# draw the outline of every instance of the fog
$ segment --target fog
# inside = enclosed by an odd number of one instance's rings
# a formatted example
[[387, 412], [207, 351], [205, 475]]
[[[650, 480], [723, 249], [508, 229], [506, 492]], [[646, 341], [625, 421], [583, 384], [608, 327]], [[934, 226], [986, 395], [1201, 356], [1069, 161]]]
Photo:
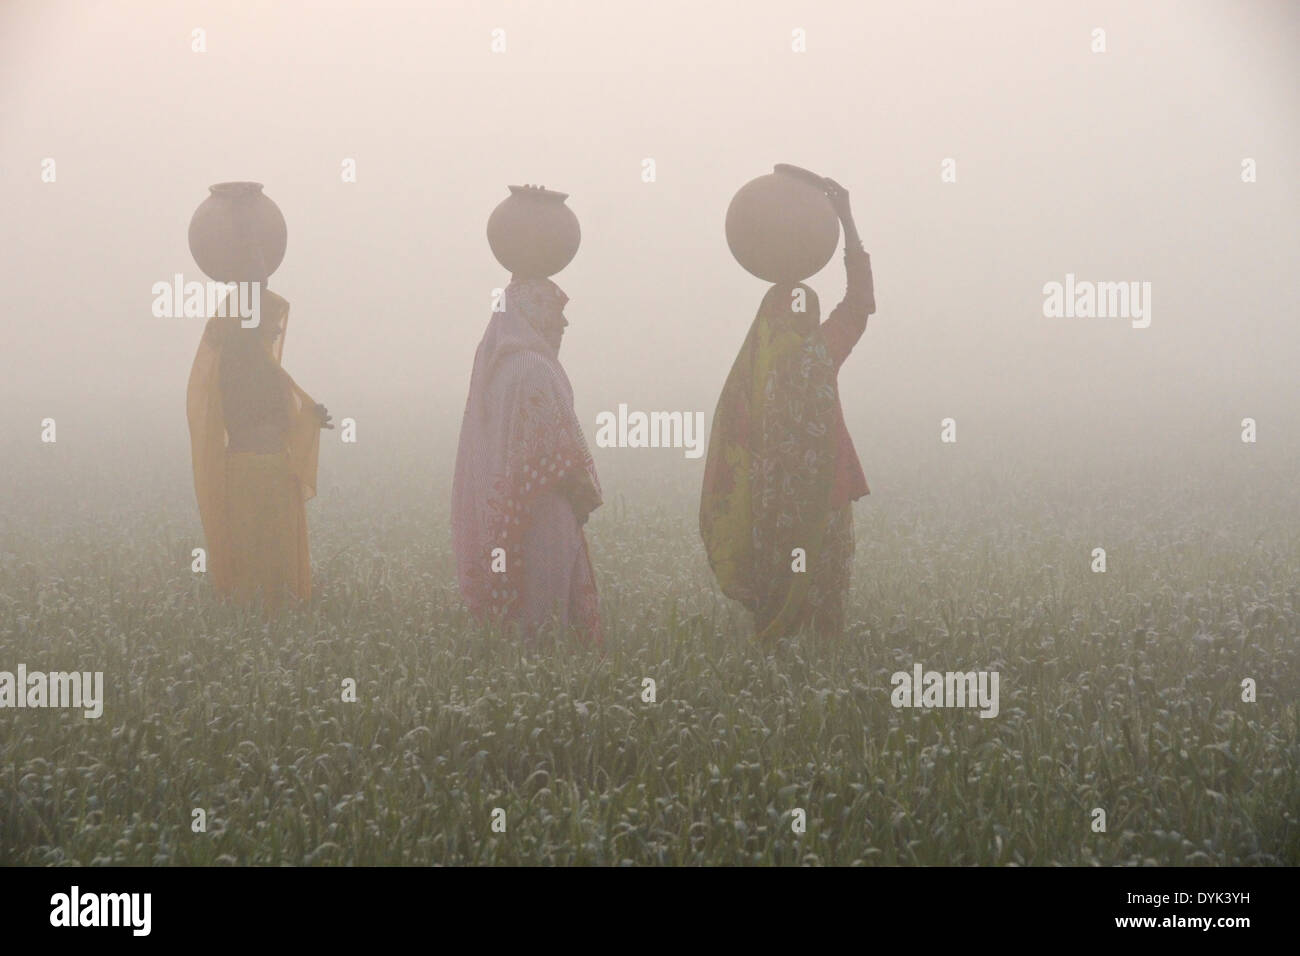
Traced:
[[[270, 286], [293, 303], [284, 366], [337, 417], [357, 420], [357, 455], [417, 443], [436, 450], [435, 484], [446, 481], [476, 345], [506, 274], [486, 245], [485, 219], [514, 182], [565, 190], [584, 232], [577, 258], [555, 278], [571, 297], [562, 356], [589, 439], [602, 409], [711, 411], [765, 288], [729, 255], [722, 220], [735, 190], [779, 161], [809, 167], [846, 185], [873, 266], [878, 310], [839, 376], [846, 418], [875, 490], [937, 450], [941, 418], [957, 420], [959, 443], [1007, 460], [1048, 462], [1069, 450], [1091, 449], [1099, 468], [1159, 445], [1172, 457], [1239, 453], [1241, 418], [1257, 419], [1261, 448], [1293, 445], [1300, 432], [1296, 398], [1297, 310], [1300, 7], [1292, 3], [905, 4], [464, 2], [452, 4], [7, 2], [0, 10], [0, 155], [6, 333], [0, 386], [4, 447], [38, 454], [41, 419], [57, 419], [60, 446], [111, 442], [120, 465], [152, 448], [175, 448], [175, 480], [186, 478], [184, 388], [203, 320], [152, 317], [154, 282], [202, 278], [186, 246], [187, 223], [212, 182], [258, 180], [288, 220], [288, 251]], [[1151, 320], [1045, 317], [1043, 285], [1076, 279], [1151, 283]], [[650, 459], [696, 481], [702, 464], [672, 450], [597, 452]], [[839, 255], [814, 279], [824, 318], [845, 290]], [[333, 437], [321, 469], [338, 467], [343, 451]], [[794, 29], [806, 31], [806, 53], [791, 51]], [[1106, 52], [1092, 53], [1095, 27], [1105, 29]], [[495, 28], [505, 30], [506, 52], [491, 52]], [[1244, 159], [1254, 160], [1258, 181], [1242, 182]], [[941, 179], [945, 159], [955, 160], [956, 182]], [[42, 181], [43, 161], [54, 159], [56, 181]], [[346, 159], [355, 160], [356, 182], [340, 176]], [[207, 51], [191, 49], [201, 27]]]
[[[1300, 3], [659, 0], [655, 2], [0, 1], [0, 288], [6, 312], [0, 362], [0, 865], [505, 865], [1274, 866], [1300, 863], [1297, 709], [1300, 692], [1300, 331]], [[781, 162], [811, 169], [844, 185], [874, 272], [875, 313], [838, 375], [842, 409], [870, 494], [841, 438], [794, 424], [830, 420], [827, 380], [785, 344], [753, 351], [770, 393], [726, 405], [702, 509], [705, 460], [681, 448], [594, 448], [600, 507], [551, 366], [535, 351], [479, 392], [452, 525], [453, 468], [476, 349], [508, 274], [488, 248], [487, 219], [515, 183], [564, 191], [583, 231], [576, 258], [558, 274], [570, 323], [560, 352], [588, 444], [604, 412], [683, 413], [706, 424], [768, 287], [732, 257], [723, 223], [735, 192]], [[198, 468], [192, 465], [186, 390], [205, 319], [155, 316], [155, 285], [204, 280], [187, 244], [191, 217], [214, 183], [258, 181], [287, 219], [287, 251], [269, 286], [291, 304], [283, 366], [340, 427], [316, 435], [311, 406], [270, 402], [247, 339], [204, 350], [195, 400]], [[552, 333], [557, 314], [526, 288], [499, 350]], [[1067, 289], [1136, 288], [1128, 314], [1081, 317]], [[846, 293], [840, 250], [809, 283], [825, 318]], [[82, 713], [44, 693], [73, 673], [102, 678]], [[526, 615], [549, 603], [574, 641], [529, 634]], [[979, 711], [952, 689], [966, 675], [994, 689]], [[856, 334], [867, 302], [855, 256], [855, 309], [838, 331]], [[1118, 888], [1081, 921], [1110, 922]], [[506, 445], [529, 469], [495, 463]]]

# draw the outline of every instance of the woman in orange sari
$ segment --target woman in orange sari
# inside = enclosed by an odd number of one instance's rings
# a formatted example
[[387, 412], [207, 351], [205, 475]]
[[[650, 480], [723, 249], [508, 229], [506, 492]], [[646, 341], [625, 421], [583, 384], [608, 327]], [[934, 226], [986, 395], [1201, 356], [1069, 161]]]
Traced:
[[[742, 604], [754, 617], [759, 640], [770, 641], [807, 628], [822, 634], [841, 633], [854, 544], [851, 502], [869, 493], [865, 477], [843, 419], [837, 384], [838, 370], [862, 334], [875, 307], [870, 259], [859, 240], [845, 189], [828, 178], [824, 187], [844, 227], [847, 291], [844, 299], [820, 325], [816, 293], [805, 285], [777, 284], [768, 291], [723, 387], [712, 425], [701, 498], [700, 527], [708, 557], [723, 593]], [[799, 569], [795, 549], [801, 549], [807, 566]]]
[[280, 366], [289, 303], [262, 285], [260, 322], [246, 329], [237, 316], [209, 318], [194, 361], [186, 394], [196, 495], [207, 544], [207, 564], [217, 593], [246, 605], [261, 603], [269, 612], [278, 608], [288, 594], [300, 600], [309, 599], [312, 585], [304, 502], [315, 495], [320, 428], [333, 428], [325, 407], [314, 402]]

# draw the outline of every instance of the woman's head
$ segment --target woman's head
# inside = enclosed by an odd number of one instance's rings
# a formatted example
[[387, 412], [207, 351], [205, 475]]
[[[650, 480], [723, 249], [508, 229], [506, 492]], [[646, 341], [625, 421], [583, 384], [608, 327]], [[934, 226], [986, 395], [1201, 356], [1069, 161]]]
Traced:
[[551, 348], [558, 351], [568, 322], [563, 310], [568, 300], [567, 295], [549, 278], [527, 278], [513, 280], [505, 291], [505, 307], [507, 312], [523, 318], [534, 330], [538, 332]]
[[820, 322], [820, 309], [819, 300], [815, 291], [804, 283], [778, 283], [769, 288], [761, 304], [760, 312], [775, 320], [792, 323], [795, 328], [814, 327]]
[[214, 318], [209, 321], [205, 336], [211, 344], [219, 348], [229, 348], [234, 356], [240, 356], [243, 360], [256, 362], [267, 355], [278, 363], [282, 353], [288, 313], [287, 302], [263, 289], [259, 306], [255, 307], [256, 324], [250, 324], [239, 314]]

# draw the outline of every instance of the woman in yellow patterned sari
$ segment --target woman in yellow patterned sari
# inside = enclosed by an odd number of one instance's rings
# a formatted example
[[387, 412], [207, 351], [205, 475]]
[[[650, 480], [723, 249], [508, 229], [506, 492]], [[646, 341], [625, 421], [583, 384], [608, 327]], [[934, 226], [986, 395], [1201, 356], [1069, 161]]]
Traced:
[[315, 494], [320, 428], [332, 428], [326, 408], [314, 402], [280, 366], [289, 302], [262, 288], [260, 321], [255, 327], [243, 328], [238, 316], [209, 318], [192, 369], [186, 395], [196, 493], [207, 545], [207, 566], [217, 593], [246, 605], [261, 603], [269, 612], [277, 609], [288, 595], [303, 601], [311, 596], [311, 574], [304, 503]]
[[[862, 247], [851, 214], [847, 190], [828, 179], [825, 188], [844, 226], [847, 290], [844, 301], [820, 325], [817, 294], [805, 285], [776, 284], [768, 291], [722, 389], [711, 430], [700, 508], [700, 528], [709, 559], [723, 593], [753, 613], [759, 639], [766, 642], [808, 628], [825, 635], [841, 632], [853, 550], [852, 501], [869, 493], [860, 463], [844, 423], [837, 386], [839, 368], [864, 331], [875, 305], [869, 256]], [[801, 549], [805, 566], [801, 569], [795, 549]]]

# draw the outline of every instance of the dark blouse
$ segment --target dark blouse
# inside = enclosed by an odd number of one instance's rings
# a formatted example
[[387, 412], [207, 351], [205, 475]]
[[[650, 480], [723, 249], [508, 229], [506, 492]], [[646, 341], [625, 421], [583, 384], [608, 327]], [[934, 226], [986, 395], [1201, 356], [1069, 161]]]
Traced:
[[251, 341], [228, 342], [221, 355], [220, 382], [223, 414], [231, 450], [243, 450], [251, 432], [285, 434], [289, 427], [289, 414], [285, 380], [282, 371], [260, 343], [252, 339], [254, 332], [241, 330], [236, 335], [245, 334]]

